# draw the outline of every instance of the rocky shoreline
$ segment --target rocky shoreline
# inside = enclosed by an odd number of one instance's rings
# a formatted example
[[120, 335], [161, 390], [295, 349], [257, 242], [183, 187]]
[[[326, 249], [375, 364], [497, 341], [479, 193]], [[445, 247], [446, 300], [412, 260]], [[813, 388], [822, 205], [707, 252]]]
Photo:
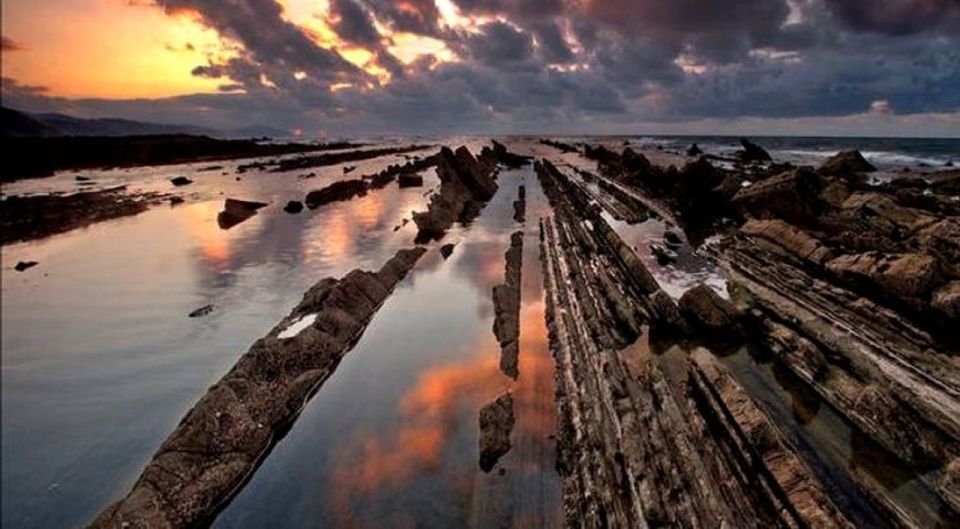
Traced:
[[[667, 345], [666, 353], [642, 352], [639, 393], [634, 394], [623, 351], [638, 349], [636, 341], [671, 333], [683, 342], [714, 343], [726, 348], [742, 343], [765, 350], [838, 412], [858, 431], [928, 477], [927, 486], [939, 495], [942, 520], [957, 516], [957, 451], [960, 446], [960, 381], [955, 360], [958, 351], [948, 329], [957, 323], [955, 260], [960, 243], [954, 200], [948, 198], [960, 176], [949, 171], [926, 180], [870, 185], [863, 174], [874, 169], [856, 152], [843, 152], [816, 169], [777, 164], [760, 155], [758, 146], [748, 142], [734, 169], [717, 169], [702, 157], [678, 169], [658, 167], [628, 147], [621, 155], [603, 148], [585, 148], [585, 156], [598, 162], [599, 172], [578, 182], [544, 160], [538, 169], [555, 215], [542, 221], [542, 256], [548, 284], [551, 347], [557, 359], [560, 465], [566, 477], [567, 520], [585, 520], [584, 525], [687, 524], [696, 519], [709, 526], [724, 520], [737, 526], [766, 526], [775, 512], [791, 514], [775, 524], [835, 527], [850, 523], [826, 499], [822, 487], [787, 445], [776, 448], [777, 457], [750, 463], [752, 479], [804, 474], [803, 494], [792, 494], [789, 485], [770, 497], [758, 483], [733, 495], [744, 505], [738, 513], [706, 500], [709, 495], [730, 497], [729, 476], [692, 484], [648, 479], [651, 469], [663, 464], [663, 446], [648, 461], [634, 443], [652, 443], [651, 435], [663, 435], [682, 447], [694, 419], [714, 422], [702, 404], [676, 425], [662, 405], [673, 397], [658, 390], [683, 363], [678, 380], [696, 381], [700, 388], [686, 386], [681, 394], [722, 395], [721, 387], [733, 387], [706, 349], [686, 355]], [[592, 207], [626, 219], [624, 209], [641, 209], [684, 226], [689, 240], [707, 240], [700, 250], [725, 270], [732, 303], [703, 286], [687, 292], [676, 306], [647, 289], [623, 288], [628, 276], [649, 284], [644, 270], [623, 268], [634, 259], [615, 259], [622, 248]], [[853, 471], [852, 479], [897, 528], [925, 526], [868, 474]], [[776, 424], [768, 423], [771, 433], [758, 445], [742, 444], [743, 455], [730, 454], [708, 464], [734, 471], [737, 462], [768, 451], [771, 437], [782, 437]], [[722, 416], [750, 398], [738, 391], [732, 401], [714, 401]], [[641, 405], [652, 391], [661, 416], [642, 419], [650, 410]], [[668, 492], [686, 498], [678, 505], [661, 505], [657, 499]], [[626, 432], [639, 419], [644, 426], [632, 442]], [[744, 432], [760, 418], [747, 418], [737, 424]], [[669, 433], [650, 434], [653, 425], [643, 421], [655, 421]], [[750, 501], [767, 507], [745, 514]], [[680, 511], [687, 500], [700, 511]], [[712, 431], [714, 442], [729, 443]], [[919, 196], [903, 189], [924, 189]], [[709, 466], [695, 473], [710, 476]], [[702, 439], [691, 445], [705, 449]]]
[[[480, 483], [509, 482], [524, 449], [525, 378], [534, 367], [520, 347], [522, 280], [523, 229], [529, 189], [539, 228], [539, 250], [546, 330], [522, 321], [552, 356], [556, 433], [541, 432], [556, 454], [565, 521], [569, 527], [948, 527], [960, 514], [960, 341], [954, 333], [960, 314], [960, 171], [903, 174], [891, 181], [872, 179], [876, 168], [857, 151], [844, 151], [813, 168], [777, 162], [758, 144], [744, 139], [739, 152], [720, 161], [691, 146], [687, 156], [662, 157], [627, 148], [546, 141], [536, 144], [493, 143], [476, 154], [462, 146], [317, 189], [286, 210], [291, 213], [357, 197], [389, 185], [412, 189], [423, 185], [422, 172], [435, 167], [441, 186], [429, 190], [426, 210], [400, 213], [416, 224], [416, 245], [441, 241], [455, 223], [461, 223], [464, 246], [436, 243], [438, 267], [471, 260], [470, 224], [500, 189], [499, 171], [532, 164], [536, 179], [517, 184], [518, 196], [496, 201], [496, 242], [485, 240], [486, 248], [502, 248], [478, 264], [493, 301], [493, 329], [500, 360], [491, 362], [491, 390], [475, 400]], [[190, 527], [207, 525], [240, 488], [355, 343], [380, 306], [427, 250], [419, 246], [398, 252], [379, 272], [352, 271], [341, 279], [326, 278], [310, 289], [296, 308], [262, 339], [195, 405], [161, 447], [127, 496], [101, 513], [92, 527]], [[86, 200], [116, 206], [117, 215], [138, 213], [165, 195], [128, 198], [122, 188], [55, 198], [76, 201], [50, 233], [96, 221]], [[264, 203], [227, 199], [217, 220], [224, 229], [253, 216]], [[685, 259], [708, 265], [719, 281], [683, 269]], [[4, 208], [4, 221], [29, 238], [44, 236], [17, 226], [8, 213], [34, 210]], [[805, 430], [820, 413], [831, 418], [830, 431]], [[667, 274], [695, 276], [678, 289]], [[10, 198], [4, 204], [31, 199], [38, 204], [52, 197]], [[197, 319], [213, 309], [209, 305], [190, 314]], [[650, 160], [680, 160], [665, 166]]]

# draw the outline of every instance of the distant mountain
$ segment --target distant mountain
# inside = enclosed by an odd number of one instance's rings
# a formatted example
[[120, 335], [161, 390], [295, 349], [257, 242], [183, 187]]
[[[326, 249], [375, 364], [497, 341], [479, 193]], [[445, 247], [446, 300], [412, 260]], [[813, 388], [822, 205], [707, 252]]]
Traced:
[[113, 118], [84, 119], [56, 113], [30, 114], [7, 108], [0, 107], [0, 137], [41, 137], [64, 136], [116, 136], [179, 134], [199, 135], [225, 139], [231, 138], [288, 137], [290, 132], [274, 128], [259, 126], [251, 126], [235, 129], [219, 129], [189, 125], [172, 125]]

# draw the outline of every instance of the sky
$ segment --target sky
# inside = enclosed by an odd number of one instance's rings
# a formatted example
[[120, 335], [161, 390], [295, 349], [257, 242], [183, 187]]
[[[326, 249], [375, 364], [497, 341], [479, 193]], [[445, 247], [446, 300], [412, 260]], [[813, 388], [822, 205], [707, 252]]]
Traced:
[[368, 134], [772, 134], [960, 137], [960, 0], [2, 0], [2, 105], [32, 112], [56, 111], [83, 117], [112, 117], [228, 128], [250, 125], [272, 126], [302, 135], [335, 137]]

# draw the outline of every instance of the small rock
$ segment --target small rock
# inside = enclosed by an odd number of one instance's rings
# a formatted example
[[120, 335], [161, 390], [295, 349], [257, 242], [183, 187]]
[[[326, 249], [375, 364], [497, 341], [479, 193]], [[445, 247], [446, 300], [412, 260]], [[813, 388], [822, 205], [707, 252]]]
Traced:
[[295, 214], [300, 213], [303, 209], [303, 203], [295, 200], [291, 200], [283, 207], [284, 211], [291, 214]]
[[179, 187], [187, 185], [193, 183], [192, 180], [184, 176], [173, 177], [170, 181], [173, 185]]
[[450, 243], [441, 245], [440, 252], [444, 259], [447, 259], [452, 253], [456, 244]]
[[171, 206], [177, 205], [182, 203], [186, 200], [185, 199], [179, 196], [172, 196], [174, 197], [170, 197], [169, 202]]
[[205, 316], [209, 314], [213, 311], [214, 305], [212, 304], [207, 304], [189, 313], [188, 317], [192, 318], [196, 318]]
[[78, 175], [79, 176], [75, 176], [75, 181], [82, 182], [93, 180], [90, 178], [91, 177]]
[[703, 152], [696, 143], [694, 143], [688, 148], [687, 152], [687, 156], [691, 156], [691, 157], [703, 155]]
[[651, 244], [650, 249], [656, 259], [658, 264], [662, 266], [675, 262], [678, 256], [674, 251], [658, 244]]
[[226, 198], [224, 206], [224, 210], [219, 213], [217, 218], [220, 228], [226, 230], [248, 219], [257, 213], [258, 210], [268, 205], [265, 203]]
[[664, 231], [663, 237], [664, 241], [671, 247], [678, 247], [682, 245], [683, 241], [679, 234], [671, 230]]
[[423, 176], [413, 173], [403, 173], [398, 176], [398, 183], [400, 188], [419, 187], [423, 186]]
[[26, 270], [39, 264], [38, 262], [34, 261], [19, 261], [13, 268], [18, 272], [22, 272]]
[[356, 166], [344, 166], [343, 169], [343, 173], [346, 174], [347, 174], [355, 170], [356, 168]]
[[512, 395], [508, 392], [483, 407], [480, 411], [479, 420], [480, 436], [479, 440], [480, 460], [480, 467], [485, 472], [489, 472], [496, 464], [500, 458], [510, 450], [511, 446], [510, 436], [515, 422]]

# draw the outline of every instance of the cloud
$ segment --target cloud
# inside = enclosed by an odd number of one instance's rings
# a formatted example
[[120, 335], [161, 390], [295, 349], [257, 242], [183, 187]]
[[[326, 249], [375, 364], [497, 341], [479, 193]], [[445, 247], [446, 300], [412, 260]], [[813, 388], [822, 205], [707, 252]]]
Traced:
[[870, 105], [869, 112], [873, 114], [891, 114], [893, 110], [888, 100], [874, 100]]
[[[152, 0], [168, 13], [191, 12], [238, 50], [233, 56], [196, 65], [193, 74], [222, 80], [222, 92], [149, 101], [67, 100], [4, 81], [5, 105], [146, 117], [164, 112], [174, 121], [201, 119], [208, 124], [236, 126], [252, 122], [305, 131], [428, 132], [619, 131], [646, 124], [689, 124], [750, 119], [803, 123], [811, 117], [827, 121], [864, 114], [896, 120], [912, 115], [949, 115], [960, 112], [960, 25], [957, 0], [893, 0], [881, 3], [850, 0], [452, 0], [460, 18], [440, 12], [434, 0], [330, 0], [330, 10], [319, 17], [336, 36], [337, 46], [320, 45], [313, 31], [290, 20], [275, 0]], [[400, 61], [390, 51], [402, 37], [412, 46], [435, 43]], [[361, 68], [342, 57], [344, 48], [364, 48], [372, 58]], [[439, 58], [437, 45], [455, 57]], [[881, 113], [880, 100], [897, 113]]]
[[374, 19], [366, 7], [354, 0], [331, 0], [330, 5], [330, 15], [333, 20], [332, 28], [341, 38], [349, 43], [379, 48], [381, 36], [374, 26]]
[[858, 31], [867, 31], [895, 35], [904, 35], [943, 29], [955, 33], [960, 32], [960, 3], [956, 0], [886, 0], [879, 2], [868, 0], [825, 0], [830, 11], [847, 26]]

